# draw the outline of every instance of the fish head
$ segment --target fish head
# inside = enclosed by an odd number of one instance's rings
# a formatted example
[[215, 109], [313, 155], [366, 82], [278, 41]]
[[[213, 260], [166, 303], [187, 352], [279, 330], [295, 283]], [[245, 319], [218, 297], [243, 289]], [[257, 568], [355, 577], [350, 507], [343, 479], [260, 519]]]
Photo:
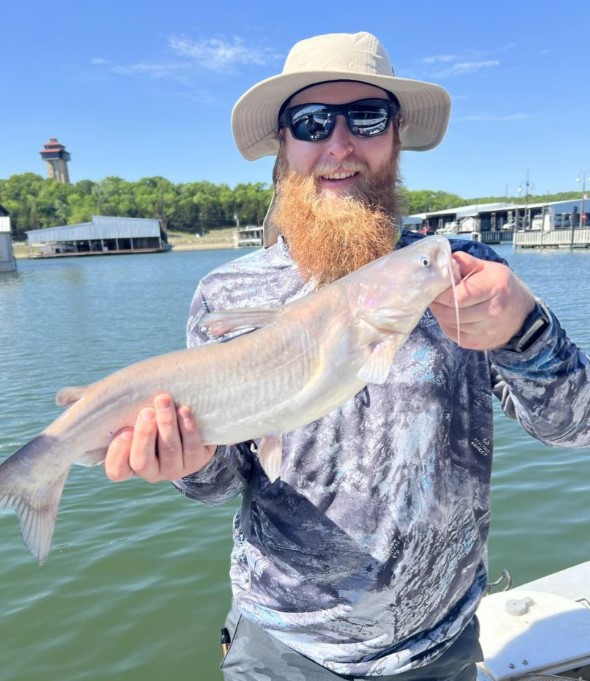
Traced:
[[397, 250], [357, 270], [353, 282], [351, 276], [351, 298], [354, 298], [358, 317], [384, 331], [402, 331], [413, 327], [429, 305], [438, 295], [451, 286], [458, 277], [457, 264], [452, 260], [449, 240], [442, 236], [434, 235], [420, 240], [406, 247]]
[[434, 235], [422, 239], [390, 255], [391, 261], [384, 265], [388, 271], [389, 285], [395, 288], [401, 287], [406, 289], [407, 299], [411, 306], [414, 294], [419, 298], [427, 295], [432, 300], [438, 296], [441, 292], [452, 285], [458, 277], [458, 267], [451, 257], [451, 247], [448, 239], [444, 236]]

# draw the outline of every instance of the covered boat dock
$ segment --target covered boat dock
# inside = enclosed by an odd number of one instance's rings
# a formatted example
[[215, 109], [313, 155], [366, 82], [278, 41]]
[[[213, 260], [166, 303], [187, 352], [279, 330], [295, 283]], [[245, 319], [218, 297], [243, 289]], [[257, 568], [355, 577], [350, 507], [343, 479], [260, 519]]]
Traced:
[[74, 225], [60, 226], [31, 231], [27, 231], [28, 258], [48, 258], [69, 256], [129, 254], [134, 253], [164, 252], [170, 250], [166, 235], [158, 219], [99, 216], [93, 216], [91, 222]]
[[479, 241], [489, 244], [512, 242], [518, 247], [540, 247], [565, 246], [589, 248], [587, 203], [584, 195], [579, 199], [572, 199], [552, 202], [515, 204], [507, 202], [469, 205], [407, 216], [403, 223], [406, 228], [425, 234], [435, 233]]

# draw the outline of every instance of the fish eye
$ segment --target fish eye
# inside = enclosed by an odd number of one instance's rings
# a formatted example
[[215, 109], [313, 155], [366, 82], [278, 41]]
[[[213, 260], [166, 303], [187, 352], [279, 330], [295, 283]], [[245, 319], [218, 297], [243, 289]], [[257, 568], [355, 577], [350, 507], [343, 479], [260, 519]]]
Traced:
[[425, 268], [430, 266], [431, 262], [430, 258], [427, 256], [422, 256], [420, 259], [420, 265]]

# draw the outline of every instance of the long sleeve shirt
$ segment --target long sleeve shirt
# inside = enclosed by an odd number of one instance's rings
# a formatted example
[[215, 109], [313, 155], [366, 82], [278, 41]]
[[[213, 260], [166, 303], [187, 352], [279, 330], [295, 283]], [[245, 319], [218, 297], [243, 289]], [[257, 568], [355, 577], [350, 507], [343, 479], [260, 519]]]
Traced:
[[[235, 518], [230, 573], [234, 599], [244, 615], [295, 650], [339, 674], [387, 675], [425, 665], [445, 650], [473, 616], [486, 586], [489, 491], [492, 457], [493, 393], [500, 397], [504, 410], [518, 419], [530, 434], [549, 445], [590, 446], [590, 369], [588, 357], [570, 342], [553, 314], [544, 335], [524, 354], [502, 350], [484, 352], [462, 349], [445, 336], [428, 310], [396, 355], [386, 383], [369, 386], [327, 416], [283, 436], [281, 477], [271, 485], [249, 443], [220, 447], [206, 468], [173, 484], [186, 495], [207, 504], [221, 504], [242, 494], [242, 505]], [[313, 284], [304, 282], [283, 240], [272, 247], [250, 253], [211, 272], [199, 284], [192, 303], [188, 325], [188, 346], [212, 342], [199, 324], [206, 311], [245, 307], [277, 307], [309, 293]], [[479, 243], [451, 240], [452, 247], [484, 259], [502, 261], [491, 249]], [[404, 231], [398, 247], [404, 247], [419, 237]]]

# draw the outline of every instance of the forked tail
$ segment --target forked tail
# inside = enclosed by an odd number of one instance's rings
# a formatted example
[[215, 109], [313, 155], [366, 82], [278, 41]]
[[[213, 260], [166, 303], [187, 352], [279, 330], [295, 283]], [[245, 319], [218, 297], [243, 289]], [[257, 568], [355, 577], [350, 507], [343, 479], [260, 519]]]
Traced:
[[0, 508], [9, 507], [14, 509], [19, 519], [21, 535], [28, 548], [41, 565], [45, 562], [49, 554], [60, 500], [69, 469], [52, 471], [57, 477], [43, 475], [43, 469], [36, 475], [34, 471], [34, 460], [40, 448], [46, 449], [47, 438], [40, 436], [26, 445], [0, 465]]

